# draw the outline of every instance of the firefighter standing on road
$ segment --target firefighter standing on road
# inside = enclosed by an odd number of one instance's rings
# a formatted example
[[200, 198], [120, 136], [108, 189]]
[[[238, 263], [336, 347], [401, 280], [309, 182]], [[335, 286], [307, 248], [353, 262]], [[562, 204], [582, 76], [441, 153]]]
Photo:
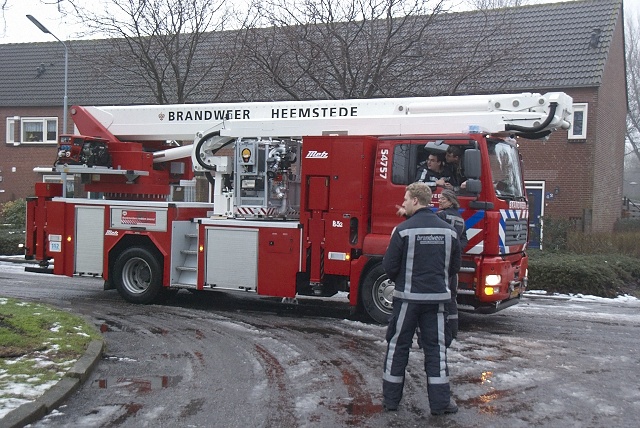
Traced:
[[460, 246], [456, 231], [447, 223], [439, 218], [428, 208], [432, 194], [426, 183], [414, 183], [407, 186], [402, 207], [409, 218], [403, 222], [393, 231], [390, 243], [383, 260], [383, 266], [389, 278], [395, 282], [393, 309], [386, 336], [388, 344], [384, 362], [383, 387], [383, 404], [386, 411], [396, 410], [402, 397], [405, 371], [414, 335], [418, 326], [424, 351], [429, 404], [433, 415], [458, 412], [457, 405], [451, 397], [446, 356], [445, 335], [446, 305], [450, 300], [449, 278], [458, 272], [460, 265]]

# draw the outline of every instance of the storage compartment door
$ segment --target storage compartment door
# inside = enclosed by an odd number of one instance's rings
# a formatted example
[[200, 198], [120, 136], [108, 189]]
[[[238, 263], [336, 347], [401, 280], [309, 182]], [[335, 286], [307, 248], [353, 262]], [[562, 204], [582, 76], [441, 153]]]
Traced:
[[102, 275], [103, 271], [104, 239], [104, 207], [77, 206], [76, 209], [75, 258], [74, 273], [83, 274]]
[[207, 286], [220, 289], [238, 289], [255, 291], [257, 287], [258, 245], [258, 229], [224, 228], [208, 228], [206, 234], [206, 263], [205, 282]]

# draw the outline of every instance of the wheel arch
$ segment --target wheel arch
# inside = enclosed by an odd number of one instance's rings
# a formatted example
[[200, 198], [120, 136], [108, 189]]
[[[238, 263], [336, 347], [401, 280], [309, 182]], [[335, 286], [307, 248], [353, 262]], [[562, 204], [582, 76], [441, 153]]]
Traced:
[[126, 249], [134, 247], [139, 247], [144, 248], [152, 252], [159, 262], [161, 266], [164, 266], [164, 256], [155, 243], [148, 235], [126, 234], [109, 250], [108, 257], [108, 275], [105, 281], [105, 289], [114, 289], [115, 287], [112, 280], [113, 276], [113, 270], [115, 262], [121, 253]]
[[369, 259], [362, 270], [359, 277], [358, 286], [358, 309], [363, 311], [362, 292], [362, 287], [363, 289], [365, 279], [371, 270], [372, 270], [377, 266], [381, 264], [383, 258], [379, 256], [374, 256]]
[[[390, 313], [387, 309], [381, 308], [380, 304], [375, 303], [376, 296], [372, 301], [371, 296], [375, 288], [369, 288], [375, 285], [386, 283], [387, 279], [380, 284], [376, 279], [375, 283], [370, 283], [370, 275], [378, 275], [378, 278], [386, 277], [382, 264], [382, 257], [375, 257], [368, 261], [362, 271], [359, 282], [358, 289], [358, 312], [363, 315], [376, 322], [382, 324], [387, 324]], [[373, 273], [378, 269], [379, 273]]]

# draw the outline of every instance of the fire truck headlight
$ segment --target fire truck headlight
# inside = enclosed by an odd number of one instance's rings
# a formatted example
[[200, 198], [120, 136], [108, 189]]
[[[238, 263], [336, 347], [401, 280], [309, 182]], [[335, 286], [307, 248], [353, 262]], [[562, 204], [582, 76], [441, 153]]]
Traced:
[[485, 285], [490, 286], [494, 286], [500, 284], [501, 280], [501, 275], [493, 274], [485, 276]]
[[484, 294], [488, 296], [493, 295], [495, 290], [494, 291], [494, 287], [485, 287], [484, 290]]

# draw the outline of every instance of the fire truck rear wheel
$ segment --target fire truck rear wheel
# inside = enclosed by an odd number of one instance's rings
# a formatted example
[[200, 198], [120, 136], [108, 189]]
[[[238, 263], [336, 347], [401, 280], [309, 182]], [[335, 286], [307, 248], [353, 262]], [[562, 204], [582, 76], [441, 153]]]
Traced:
[[375, 321], [382, 324], [387, 324], [392, 311], [392, 300], [394, 288], [394, 284], [387, 276], [381, 264], [377, 264], [367, 274], [364, 279], [361, 292], [361, 297], [363, 306], [367, 314]]
[[139, 247], [133, 247], [125, 250], [119, 255], [115, 262], [113, 271], [115, 284], [118, 291], [124, 299], [130, 302], [145, 304], [153, 302], [159, 297], [162, 290], [162, 270], [159, 262], [152, 252], [145, 248]]

